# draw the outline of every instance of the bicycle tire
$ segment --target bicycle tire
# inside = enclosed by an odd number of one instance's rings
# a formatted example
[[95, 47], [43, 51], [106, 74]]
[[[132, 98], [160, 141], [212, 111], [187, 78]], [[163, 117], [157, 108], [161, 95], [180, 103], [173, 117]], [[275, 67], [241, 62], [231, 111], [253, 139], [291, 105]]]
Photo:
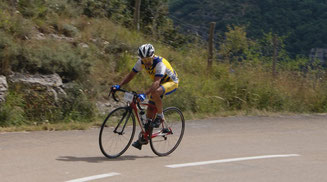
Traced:
[[176, 107], [171, 107], [164, 109], [165, 122], [160, 125], [159, 128], [151, 128], [150, 131], [150, 145], [152, 150], [156, 155], [161, 156], [166, 156], [172, 153], [179, 145], [183, 137], [185, 129], [185, 122], [184, 117], [181, 111]]
[[[135, 118], [130, 107], [119, 107], [108, 114], [103, 123], [100, 130], [99, 137], [99, 145], [102, 153], [108, 158], [115, 158], [120, 156], [127, 150], [131, 143], [133, 139], [135, 132], [136, 125], [135, 124]], [[124, 126], [124, 132], [120, 133]], [[117, 127], [116, 133], [114, 132]], [[130, 122], [130, 118], [132, 119]]]

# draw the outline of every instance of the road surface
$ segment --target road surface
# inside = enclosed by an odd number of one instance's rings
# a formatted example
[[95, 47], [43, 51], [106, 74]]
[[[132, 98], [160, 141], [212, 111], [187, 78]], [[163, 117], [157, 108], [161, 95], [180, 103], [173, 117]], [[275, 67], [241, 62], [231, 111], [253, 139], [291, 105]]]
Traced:
[[131, 147], [119, 159], [106, 159], [99, 150], [98, 139], [99, 127], [84, 131], [56, 131], [0, 133], [0, 182], [79, 182], [83, 181], [106, 182], [114, 181], [127, 182], [161, 181], [196, 182], [228, 181], [239, 182], [309, 182], [318, 182], [327, 181], [327, 115], [301, 115], [299, 116], [285, 116], [263, 117], [254, 116], [246, 117], [229, 117], [187, 121], [184, 138], [177, 150], [167, 157], [158, 157], [152, 153], [150, 146], [144, 146], [141, 151]]

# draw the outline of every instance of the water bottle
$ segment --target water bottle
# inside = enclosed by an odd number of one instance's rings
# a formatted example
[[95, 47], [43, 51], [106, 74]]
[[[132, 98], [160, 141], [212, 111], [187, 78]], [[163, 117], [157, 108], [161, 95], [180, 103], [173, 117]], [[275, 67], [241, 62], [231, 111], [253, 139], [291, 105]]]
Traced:
[[145, 124], [146, 120], [146, 115], [144, 111], [140, 111], [139, 115], [140, 113], [140, 118], [142, 122], [143, 126]]

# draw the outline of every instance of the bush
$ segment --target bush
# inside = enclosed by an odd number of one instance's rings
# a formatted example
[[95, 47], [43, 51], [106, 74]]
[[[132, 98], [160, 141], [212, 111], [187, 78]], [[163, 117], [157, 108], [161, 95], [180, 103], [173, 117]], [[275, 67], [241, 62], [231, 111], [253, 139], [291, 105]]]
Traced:
[[47, 87], [36, 84], [27, 86], [22, 83], [12, 83], [9, 89], [13, 92], [8, 97], [5, 104], [0, 111], [0, 126], [20, 125], [26, 123], [41, 123], [48, 122], [52, 123], [76, 121], [90, 122], [95, 116], [96, 111], [95, 106], [91, 100], [84, 94], [82, 87], [77, 84], [70, 84], [69, 88], [66, 89], [67, 97], [62, 96], [56, 101], [53, 94]]
[[84, 78], [89, 72], [91, 64], [87, 54], [82, 50], [78, 49], [74, 49], [70, 44], [64, 43], [58, 44], [54, 41], [46, 41], [40, 42], [41, 41], [29, 44], [23, 45], [19, 50], [18, 55], [16, 55], [16, 59], [12, 61], [11, 66], [14, 71], [23, 72], [37, 73], [48, 74], [57, 73], [61, 76], [64, 81], [70, 81]]
[[18, 15], [11, 18], [11, 20], [10, 33], [11, 33], [16, 37], [20, 39], [27, 39], [31, 38], [32, 33], [34, 28], [34, 25], [32, 21], [24, 18], [23, 17]]
[[96, 115], [96, 109], [95, 105], [87, 96], [84, 92], [82, 87], [79, 85], [75, 83], [71, 83], [69, 87], [65, 89], [66, 93], [67, 93], [67, 97], [62, 99], [62, 110], [63, 116], [65, 121], [75, 121], [88, 122], [92, 122]]
[[46, 5], [46, 0], [19, 0], [18, 3], [18, 8], [17, 8], [20, 13], [25, 17], [31, 18], [34, 17], [42, 17], [46, 16], [47, 12], [48, 12], [48, 8]]
[[8, 12], [7, 11], [4, 11], [0, 12], [0, 30], [1, 28], [4, 32], [9, 33], [14, 37], [25, 40], [30, 38], [33, 31], [34, 26], [32, 21], [28, 19], [26, 19], [22, 16], [20, 14], [16, 14], [12, 15]]
[[124, 22], [131, 21], [131, 13], [128, 7], [127, 6], [127, 2], [129, 1], [115, 0], [108, 1], [106, 0], [78, 0], [80, 5], [83, 9], [84, 16], [85, 15], [89, 17], [98, 17], [102, 18], [104, 17], [111, 18], [116, 21]]
[[64, 35], [70, 37], [74, 37], [78, 35], [79, 34], [79, 30], [75, 27], [73, 25], [65, 24], [63, 26], [63, 30], [62, 30]]
[[14, 126], [18, 126], [23, 124], [26, 123], [25, 113], [24, 112], [25, 101], [23, 99], [22, 95], [20, 95], [16, 93], [11, 91], [7, 96], [6, 98], [6, 102], [1, 105], [0, 106], [0, 126], [3, 127]]
[[9, 73], [10, 69], [10, 61], [15, 51], [15, 47], [16, 48], [14, 43], [10, 36], [6, 33], [2, 31], [0, 31], [0, 68], [0, 74], [2, 74], [6, 75]]

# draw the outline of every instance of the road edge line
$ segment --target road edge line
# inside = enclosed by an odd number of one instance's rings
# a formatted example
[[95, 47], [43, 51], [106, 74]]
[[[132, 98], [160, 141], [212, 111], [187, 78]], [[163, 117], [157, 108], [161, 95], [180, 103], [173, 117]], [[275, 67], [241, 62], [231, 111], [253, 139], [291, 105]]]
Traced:
[[277, 155], [272, 155], [254, 156], [250, 157], [234, 158], [225, 159], [217, 160], [206, 161], [194, 162], [190, 163], [178, 164], [167, 165], [164, 167], [172, 168], [176, 168], [187, 167], [203, 165], [213, 164], [220, 163], [225, 163], [232, 162], [250, 160], [262, 159], [271, 158], [278, 158], [293, 157], [297, 157], [302, 155], [296, 154], [279, 154]]
[[120, 173], [113, 172], [111, 173], [102, 174], [98, 175], [92, 176], [80, 178], [67, 181], [65, 182], [84, 182], [98, 179], [110, 177], [120, 175]]

